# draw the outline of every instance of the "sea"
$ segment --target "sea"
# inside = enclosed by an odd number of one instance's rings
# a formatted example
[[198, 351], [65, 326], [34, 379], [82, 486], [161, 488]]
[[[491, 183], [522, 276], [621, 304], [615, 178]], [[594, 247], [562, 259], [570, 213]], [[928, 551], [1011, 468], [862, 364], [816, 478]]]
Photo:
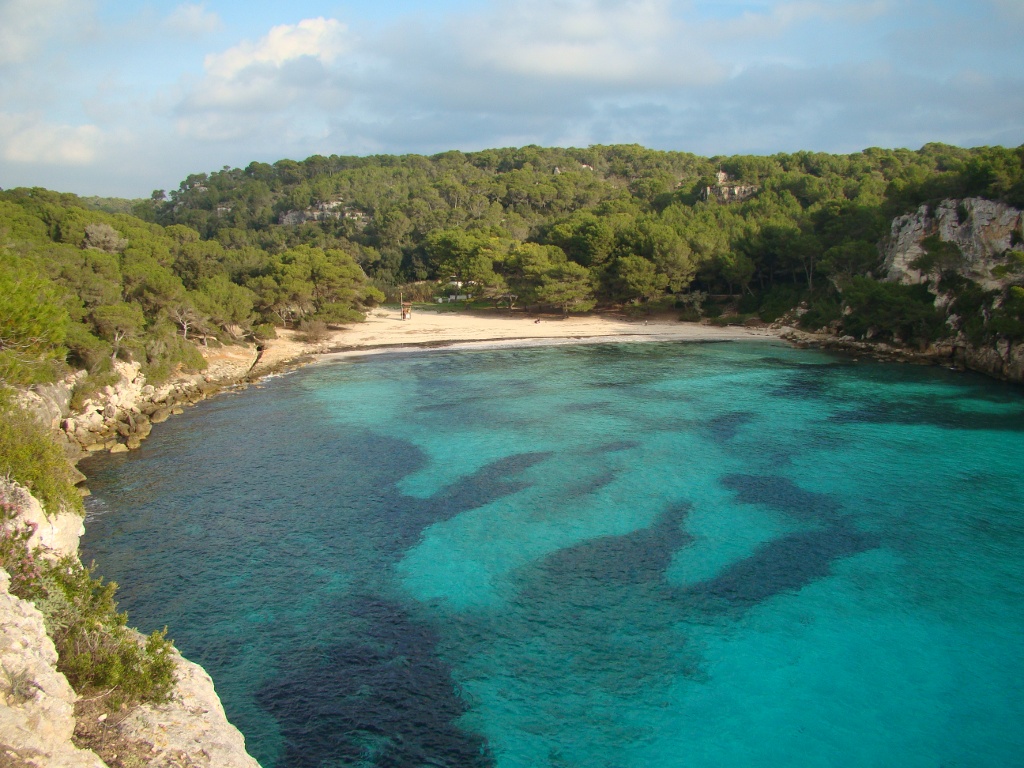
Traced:
[[740, 342], [599, 343], [401, 352], [326, 361], [199, 404], [157, 428], [140, 450], [83, 461], [91, 490], [82, 558], [119, 586], [119, 604], [144, 633], [167, 626], [181, 652], [210, 672], [228, 715], [264, 768], [410, 767], [589, 768], [718, 768], [722, 766], [1000, 768], [1024, 763], [1024, 389], [969, 373], [879, 362], [756, 340]]

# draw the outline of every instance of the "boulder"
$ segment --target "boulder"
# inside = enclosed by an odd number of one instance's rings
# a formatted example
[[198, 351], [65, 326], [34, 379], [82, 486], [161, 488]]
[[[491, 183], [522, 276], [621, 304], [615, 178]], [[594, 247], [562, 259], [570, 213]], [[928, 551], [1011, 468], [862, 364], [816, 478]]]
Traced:
[[152, 424], [158, 424], [166, 421], [172, 414], [172, 410], [169, 408], [159, 408], [150, 415], [150, 420]]

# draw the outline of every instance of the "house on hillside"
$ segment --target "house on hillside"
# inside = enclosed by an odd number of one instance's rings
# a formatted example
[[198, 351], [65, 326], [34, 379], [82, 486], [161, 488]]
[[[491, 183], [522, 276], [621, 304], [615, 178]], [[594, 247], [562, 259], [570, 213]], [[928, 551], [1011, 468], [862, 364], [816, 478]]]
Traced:
[[708, 200], [713, 197], [721, 203], [740, 202], [749, 198], [756, 194], [761, 188], [757, 185], [742, 184], [731, 182], [728, 175], [723, 170], [719, 170], [716, 175], [717, 183], [713, 186], [705, 186], [700, 197], [704, 200]]

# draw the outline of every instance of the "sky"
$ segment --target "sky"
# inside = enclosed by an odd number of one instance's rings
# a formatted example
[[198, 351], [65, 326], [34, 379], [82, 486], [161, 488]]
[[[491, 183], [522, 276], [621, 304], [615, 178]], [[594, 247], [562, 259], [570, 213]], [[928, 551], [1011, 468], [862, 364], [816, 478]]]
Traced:
[[845, 153], [876, 147], [916, 149], [932, 141], [968, 146], [1024, 144], [1024, 0], [376, 0], [210, 0], [206, 1], [0, 0], [0, 187], [37, 186], [84, 195], [147, 197], [156, 189], [176, 189], [188, 174], [313, 155], [421, 154], [534, 144], [559, 147], [628, 143], [705, 155], [766, 154], [804, 150]]

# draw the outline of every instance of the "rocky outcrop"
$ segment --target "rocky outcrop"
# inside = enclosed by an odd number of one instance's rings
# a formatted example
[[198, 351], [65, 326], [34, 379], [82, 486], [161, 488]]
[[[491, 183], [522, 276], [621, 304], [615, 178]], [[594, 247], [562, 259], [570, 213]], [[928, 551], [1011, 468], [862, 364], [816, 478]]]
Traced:
[[17, 396], [18, 402], [22, 409], [34, 415], [37, 420], [52, 430], [58, 430], [62, 419], [69, 414], [73, 390], [77, 383], [86, 377], [86, 371], [79, 371], [55, 383], [35, 385], [28, 390], [19, 392]]
[[[9, 593], [9, 575], [0, 569], [0, 768], [108, 768], [131, 766], [210, 768], [260, 768], [246, 752], [242, 734], [228, 722], [209, 675], [198, 665], [176, 656], [178, 683], [170, 701], [162, 705], [142, 705], [110, 716], [101, 701], [80, 701], [57, 667], [57, 653], [45, 630], [43, 616], [35, 606]], [[98, 450], [118, 452], [137, 448], [150, 433], [152, 425], [217, 392], [244, 383], [257, 359], [255, 344], [202, 348], [208, 367], [200, 374], [180, 374], [159, 387], [148, 384], [137, 363], [116, 362], [117, 383], [101, 388], [72, 412], [73, 392], [86, 376], [84, 370], [53, 384], [37, 386], [18, 394], [19, 406], [53, 431], [63, 442], [71, 460]], [[50, 559], [78, 555], [78, 541], [84, 530], [82, 517], [72, 513], [47, 512], [36, 498], [16, 484], [0, 479], [0, 497], [17, 511], [11, 526], [29, 525], [33, 532], [28, 544]], [[72, 734], [79, 744], [93, 745], [95, 752], [77, 747]]]
[[[117, 383], [104, 387], [83, 402], [77, 412], [69, 413], [70, 393], [79, 376], [68, 378], [71, 383], [66, 401], [52, 398], [43, 403], [36, 395], [34, 411], [59, 432], [72, 458], [99, 451], [122, 452], [138, 448], [150, 433], [153, 424], [165, 420], [176, 408], [201, 401], [215, 393], [244, 381], [257, 358], [257, 349], [252, 343], [220, 347], [204, 348], [202, 352], [207, 361], [207, 370], [197, 374], [180, 374], [158, 387], [148, 384], [138, 363], [115, 362], [115, 370], [120, 378]], [[59, 402], [64, 404], [62, 410], [53, 410]]]
[[285, 226], [297, 226], [308, 221], [316, 221], [320, 222], [343, 219], [351, 220], [360, 228], [365, 226], [369, 220], [369, 216], [364, 212], [351, 206], [346, 206], [342, 200], [319, 203], [303, 210], [291, 210], [284, 213], [279, 217], [279, 224]]
[[10, 577], [0, 568], [0, 735], [0, 765], [18, 768], [108, 768], [94, 752], [77, 748], [71, 741], [75, 727], [74, 706], [77, 697], [65, 677], [56, 670], [57, 654], [52, 641], [46, 634], [42, 615], [35, 606], [9, 593]]
[[18, 522], [31, 526], [34, 532], [28, 542], [28, 547], [32, 549], [40, 547], [44, 556], [53, 559], [58, 559], [65, 556], [77, 557], [79, 541], [84, 532], [83, 517], [73, 512], [46, 513], [41, 503], [25, 489], [15, 483], [0, 478], [0, 500], [10, 502], [18, 511], [17, 518]]
[[1002, 289], [1014, 278], [1019, 279], [1020, 275], [1009, 269], [1008, 257], [1011, 252], [1024, 253], [1024, 245], [1021, 241], [1022, 212], [1003, 203], [977, 198], [968, 198], [961, 200], [944, 200], [932, 209], [924, 204], [916, 212], [893, 219], [889, 237], [884, 245], [883, 269], [887, 280], [907, 284], [922, 283], [930, 278], [914, 265], [926, 252], [923, 240], [936, 235], [940, 242], [954, 244], [962, 256], [957, 271], [988, 289]]
[[[890, 234], [882, 244], [884, 280], [906, 284], [927, 283], [936, 296], [935, 306], [951, 314], [955, 294], [943, 292], [939, 274], [944, 270], [953, 270], [987, 291], [994, 291], [991, 310], [1000, 307], [1009, 287], [1024, 284], [1024, 212], [1002, 203], [978, 198], [944, 200], [932, 208], [924, 204], [916, 212], [893, 219]], [[859, 345], [870, 346], [872, 352], [888, 359], [902, 357], [921, 361], [930, 360], [955, 367], [971, 369], [1004, 380], [1024, 383], [1024, 345], [1001, 339], [982, 345], [973, 344], [960, 329], [963, 318], [950, 314], [948, 320], [954, 335], [922, 350], [911, 350], [854, 340], [848, 337], [820, 337], [811, 343], [858, 352]], [[931, 265], [936, 244], [943, 251]]]
[[178, 682], [176, 692], [171, 702], [163, 705], [144, 705], [135, 708], [114, 726], [119, 736], [130, 741], [149, 744], [149, 765], [155, 768], [172, 768], [183, 764], [196, 768], [259, 768], [259, 764], [246, 751], [242, 734], [228, 722], [210, 677], [201, 666], [188, 661], [179, 655], [176, 659]]
[[822, 332], [812, 333], [785, 326], [779, 336], [802, 348], [811, 347], [873, 357], [880, 360], [905, 363], [941, 365], [962, 370], [973, 370], [1005, 381], [1024, 382], [1024, 345], [1002, 341], [991, 347], [974, 347], [961, 341], [944, 340], [920, 349], [873, 341], [862, 341], [850, 336], [843, 336]]

